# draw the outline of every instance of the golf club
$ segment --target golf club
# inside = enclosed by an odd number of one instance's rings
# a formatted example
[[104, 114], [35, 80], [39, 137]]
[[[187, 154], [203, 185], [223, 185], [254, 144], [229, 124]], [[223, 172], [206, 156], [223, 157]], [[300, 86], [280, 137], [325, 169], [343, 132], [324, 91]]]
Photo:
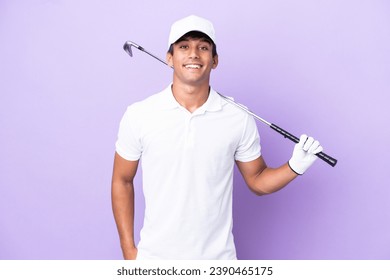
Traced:
[[[252, 112], [244, 106], [236, 102], [231, 98], [225, 96], [219, 93], [220, 96], [230, 103], [236, 106], [242, 110], [246, 112], [252, 116], [256, 119], [267, 125], [271, 128], [285, 137], [296, 143], [299, 143], [299, 138], [293, 135], [285, 130], [274, 124], [269, 122]], [[132, 57], [133, 55], [131, 47], [134, 47], [141, 51], [146, 53], [166, 65], [172, 68], [174, 68], [168, 65], [165, 61], [158, 57], [154, 55], [139, 45], [135, 43], [130, 41], [126, 41], [123, 47], [126, 52]], [[322, 152], [316, 154], [318, 157], [333, 167], [337, 164], [337, 160], [334, 158]]]

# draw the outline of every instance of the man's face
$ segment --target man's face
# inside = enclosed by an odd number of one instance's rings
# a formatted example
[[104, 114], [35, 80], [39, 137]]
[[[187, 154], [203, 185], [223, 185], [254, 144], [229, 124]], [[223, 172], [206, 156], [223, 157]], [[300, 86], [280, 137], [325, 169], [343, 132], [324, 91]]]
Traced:
[[174, 70], [174, 81], [195, 86], [204, 83], [209, 83], [211, 70], [216, 68], [218, 64], [218, 56], [212, 56], [212, 44], [202, 39], [189, 38], [173, 45], [173, 55], [169, 53], [167, 55], [167, 60], [169, 65], [173, 66]]

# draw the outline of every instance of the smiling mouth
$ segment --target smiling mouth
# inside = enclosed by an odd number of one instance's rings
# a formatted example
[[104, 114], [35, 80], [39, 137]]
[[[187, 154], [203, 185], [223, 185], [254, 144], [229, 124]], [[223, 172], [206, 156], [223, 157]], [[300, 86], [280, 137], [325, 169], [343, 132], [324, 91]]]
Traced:
[[190, 69], [198, 69], [202, 68], [202, 65], [198, 64], [188, 64], [184, 65], [185, 68]]

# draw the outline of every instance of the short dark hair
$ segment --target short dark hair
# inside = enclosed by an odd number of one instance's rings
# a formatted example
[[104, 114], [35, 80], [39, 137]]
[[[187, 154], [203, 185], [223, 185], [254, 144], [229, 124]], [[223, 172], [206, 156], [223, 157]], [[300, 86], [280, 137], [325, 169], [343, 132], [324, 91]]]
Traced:
[[[174, 44], [185, 40], [192, 39], [201, 39], [206, 41], [212, 45], [212, 55], [213, 57], [217, 55], [217, 49], [216, 45], [209, 36], [202, 32], [196, 31], [191, 31], [185, 34], [177, 40]], [[171, 44], [168, 51], [172, 56], [173, 54], [173, 44]]]

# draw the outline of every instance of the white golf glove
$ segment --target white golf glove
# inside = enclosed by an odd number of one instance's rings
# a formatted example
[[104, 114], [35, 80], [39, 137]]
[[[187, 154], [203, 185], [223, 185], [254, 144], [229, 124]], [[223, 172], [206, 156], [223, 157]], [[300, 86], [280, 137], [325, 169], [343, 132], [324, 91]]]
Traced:
[[299, 143], [295, 145], [292, 156], [288, 163], [291, 169], [296, 173], [300, 175], [304, 174], [307, 169], [314, 163], [317, 158], [316, 154], [322, 151], [323, 149], [319, 142], [308, 136], [303, 134], [301, 135]]

